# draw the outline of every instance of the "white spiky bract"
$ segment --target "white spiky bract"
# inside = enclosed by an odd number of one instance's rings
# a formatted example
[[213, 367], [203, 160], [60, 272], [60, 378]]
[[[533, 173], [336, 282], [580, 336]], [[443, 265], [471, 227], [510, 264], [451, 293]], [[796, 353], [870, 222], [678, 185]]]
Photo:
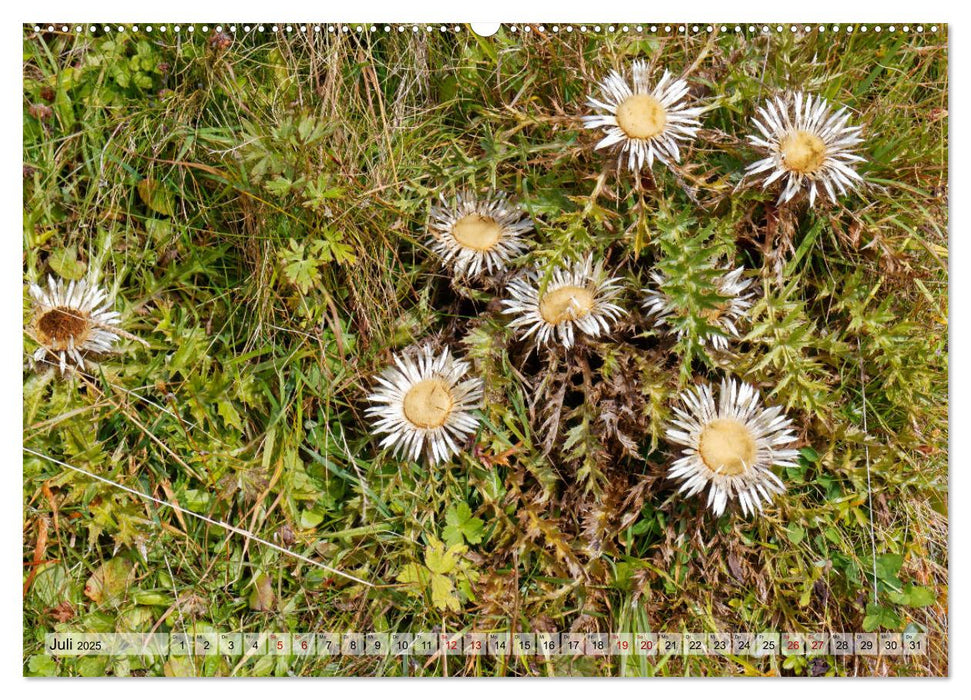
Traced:
[[50, 355], [54, 357], [62, 374], [74, 366], [83, 370], [86, 362], [85, 353], [105, 353], [114, 352], [114, 343], [121, 337], [134, 338], [119, 327], [120, 314], [112, 309], [112, 301], [105, 290], [90, 279], [69, 282], [49, 276], [46, 289], [35, 283], [29, 284], [29, 291], [33, 301], [32, 335], [40, 346], [33, 355], [34, 362], [40, 362]]
[[[754, 280], [743, 277], [744, 266], [727, 272], [718, 279], [716, 283], [718, 294], [725, 299], [720, 307], [711, 311], [718, 313], [710, 319], [711, 325], [717, 326], [723, 333], [711, 333], [703, 340], [716, 349], [723, 351], [728, 349], [730, 339], [739, 337], [738, 323], [745, 317], [753, 303], [754, 293], [752, 288]], [[643, 306], [649, 318], [655, 319], [654, 328], [663, 327], [677, 311], [670, 298], [663, 290], [667, 280], [662, 273], [655, 271], [650, 276], [653, 286], [642, 290], [645, 296]], [[684, 329], [679, 328], [677, 332], [679, 339], [684, 335]]]
[[[449, 202], [442, 197], [442, 206], [431, 206], [428, 230], [431, 248], [454, 273], [460, 276], [476, 277], [485, 272], [492, 274], [506, 269], [508, 262], [525, 252], [528, 242], [523, 236], [533, 230], [533, 223], [519, 208], [510, 203], [503, 193], [492, 194], [479, 198], [470, 192], [458, 192]], [[463, 241], [457, 225], [476, 217], [494, 227], [494, 239], [487, 240], [488, 245], [470, 245], [468, 240]]]
[[[382, 448], [393, 447], [395, 454], [403, 454], [406, 459], [418, 460], [424, 451], [431, 465], [444, 461], [461, 450], [461, 444], [476, 431], [479, 418], [472, 412], [480, 406], [483, 394], [482, 379], [466, 377], [470, 369], [470, 363], [454, 359], [447, 347], [437, 357], [429, 346], [424, 346], [413, 356], [394, 355], [394, 366], [388, 367], [376, 378], [377, 386], [368, 399], [374, 404], [366, 410], [366, 415], [374, 419], [372, 432], [385, 435], [380, 444]], [[406, 405], [409, 395], [415, 388], [430, 385], [439, 392], [444, 404], [423, 407], [435, 412], [435, 425], [420, 425], [408, 416]]]
[[778, 203], [788, 202], [802, 190], [808, 191], [810, 206], [814, 205], [817, 196], [826, 194], [833, 203], [837, 198], [837, 190], [842, 196], [860, 186], [864, 181], [853, 165], [866, 160], [853, 151], [861, 141], [862, 126], [848, 126], [850, 115], [845, 106], [834, 111], [825, 98], [797, 92], [793, 95], [779, 96], [766, 102], [752, 121], [759, 133], [748, 136], [750, 142], [769, 155], [747, 166], [746, 177], [761, 177], [763, 190], [778, 180], [782, 186]]
[[[684, 447], [683, 455], [670, 466], [668, 477], [683, 482], [678, 491], [690, 497], [709, 487], [708, 505], [716, 515], [722, 515], [729, 500], [737, 499], [745, 516], [760, 512], [775, 494], [785, 493], [785, 486], [770, 468], [774, 465], [784, 467], [795, 466], [797, 450], [787, 448], [795, 439], [789, 419], [785, 417], [780, 407], [762, 408], [758, 391], [749, 384], [729, 379], [721, 381], [719, 400], [716, 404], [710, 385], [700, 385], [683, 392], [680, 397], [680, 405], [674, 408], [675, 417], [665, 432], [671, 442]], [[731, 458], [745, 453], [754, 458], [743, 463], [733, 462], [728, 469], [724, 464], [709, 465], [705, 460], [703, 442], [709, 429], [727, 431], [729, 439], [721, 441], [718, 452]], [[741, 446], [732, 446], [731, 439], [751, 442]]]
[[[619, 159], [622, 163], [626, 153], [626, 165], [630, 171], [640, 171], [646, 163], [649, 168], [653, 166], [655, 159], [670, 167], [672, 162], [680, 163], [679, 142], [688, 142], [696, 136], [701, 124], [697, 117], [705, 110], [699, 107], [688, 107], [685, 98], [689, 89], [686, 81], [674, 77], [667, 70], [652, 88], [650, 81], [650, 70], [646, 61], [635, 60], [632, 66], [630, 83], [616, 71], [612, 71], [598, 84], [602, 97], [588, 97], [587, 104], [598, 113], [581, 119], [585, 128], [603, 130], [605, 136], [596, 146], [597, 150], [619, 145]], [[654, 100], [653, 105], [663, 110], [663, 122], [659, 125], [655, 122], [656, 133], [648, 135], [651, 130], [642, 132], [640, 138], [636, 133], [627, 131], [618, 120], [619, 110], [636, 96], [648, 96]]]
[[[602, 260], [593, 265], [592, 256], [588, 255], [583, 260], [554, 270], [548, 283], [541, 288], [539, 271], [533, 270], [510, 282], [507, 287], [511, 298], [502, 301], [506, 312], [516, 316], [508, 325], [515, 330], [522, 331], [522, 339], [534, 338], [538, 345], [548, 345], [556, 339], [567, 349], [573, 346], [578, 332], [594, 338], [610, 332], [611, 324], [627, 312], [613, 301], [622, 293], [621, 278], [608, 278], [604, 270]], [[551, 319], [549, 310], [544, 316], [544, 304], [556, 298], [558, 312]]]

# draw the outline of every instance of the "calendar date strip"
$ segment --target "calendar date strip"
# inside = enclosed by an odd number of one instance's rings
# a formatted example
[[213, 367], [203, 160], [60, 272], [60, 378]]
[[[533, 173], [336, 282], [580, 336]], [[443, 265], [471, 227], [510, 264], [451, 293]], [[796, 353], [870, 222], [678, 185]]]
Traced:
[[57, 657], [98, 656], [212, 656], [235, 657], [275, 655], [282, 656], [499, 656], [520, 657], [581, 656], [849, 656], [854, 655], [899, 657], [925, 655], [927, 650], [927, 634], [918, 632], [744, 633], [537, 633], [469, 632], [365, 633], [351, 632], [297, 633], [279, 632], [229, 633], [211, 632], [195, 634], [175, 633], [142, 634], [61, 632], [46, 634], [45, 653]]

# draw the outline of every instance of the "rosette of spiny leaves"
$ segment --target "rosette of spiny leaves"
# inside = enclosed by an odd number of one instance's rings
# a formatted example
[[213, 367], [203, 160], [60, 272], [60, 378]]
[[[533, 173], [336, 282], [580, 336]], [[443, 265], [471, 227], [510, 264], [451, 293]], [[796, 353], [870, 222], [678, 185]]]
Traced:
[[942, 351], [947, 338], [946, 321], [932, 305], [924, 307], [892, 287], [893, 282], [885, 279], [874, 279], [864, 270], [855, 270], [841, 278], [824, 280], [817, 297], [833, 298], [832, 310], [844, 314], [847, 320], [844, 338], [851, 348], [858, 348], [868, 376], [872, 377], [874, 395], [886, 397], [886, 406], [882, 411], [883, 418], [894, 429], [903, 430], [919, 424], [917, 416], [947, 391], [937, 382], [942, 378], [946, 381], [947, 353]]
[[831, 386], [838, 381], [832, 367], [853, 348], [838, 338], [836, 333], [820, 328], [813, 318], [813, 311], [803, 298], [802, 279], [796, 276], [783, 289], [770, 289], [752, 308], [751, 329], [745, 338], [752, 345], [753, 351], [740, 358], [736, 370], [738, 376], [753, 376], [772, 383], [772, 396], [788, 410], [796, 408], [814, 415], [825, 423], [830, 423], [832, 408]]
[[684, 359], [681, 371], [684, 379], [690, 375], [692, 361], [698, 360], [712, 367], [715, 363], [710, 353], [710, 338], [725, 336], [725, 331], [715, 320], [728, 299], [719, 292], [719, 283], [725, 273], [724, 258], [733, 256], [734, 251], [730, 240], [720, 239], [714, 226], [700, 228], [696, 219], [686, 215], [661, 214], [659, 235], [660, 255], [653, 270], [659, 280], [658, 291], [665, 295], [667, 311], [663, 325], [667, 334], [677, 339], [673, 349]]

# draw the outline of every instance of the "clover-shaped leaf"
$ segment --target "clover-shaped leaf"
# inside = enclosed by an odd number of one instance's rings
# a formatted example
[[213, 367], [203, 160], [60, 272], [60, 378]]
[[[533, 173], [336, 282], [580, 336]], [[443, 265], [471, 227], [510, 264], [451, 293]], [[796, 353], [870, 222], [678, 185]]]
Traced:
[[446, 526], [443, 531], [444, 540], [449, 546], [463, 543], [463, 539], [470, 544], [479, 544], [482, 540], [484, 524], [480, 518], [473, 517], [470, 507], [465, 502], [461, 502], [456, 506], [450, 507], [446, 512]]

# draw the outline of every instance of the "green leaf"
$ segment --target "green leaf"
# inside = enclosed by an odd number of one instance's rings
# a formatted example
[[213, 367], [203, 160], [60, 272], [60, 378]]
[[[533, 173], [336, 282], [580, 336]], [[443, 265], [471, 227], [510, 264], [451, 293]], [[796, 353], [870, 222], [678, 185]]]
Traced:
[[800, 526], [794, 523], [790, 523], [787, 529], [787, 534], [790, 542], [797, 545], [805, 538], [805, 530]]
[[453, 545], [446, 550], [444, 544], [437, 540], [433, 540], [432, 544], [426, 549], [425, 556], [425, 562], [427, 567], [433, 572], [439, 574], [446, 574], [452, 571], [456, 568], [458, 561], [458, 557], [465, 549], [463, 545]]
[[113, 71], [113, 75], [120, 88], [127, 88], [130, 84], [130, 78], [127, 71], [119, 66]]
[[67, 90], [63, 88], [58, 88], [57, 90], [54, 104], [59, 120], [65, 128], [71, 128], [76, 122], [74, 109], [72, 100]]
[[[76, 666], [79, 675], [83, 677], [99, 677], [104, 676], [107, 663], [108, 657], [104, 656], [86, 656], [78, 659]], [[187, 657], [175, 657], [178, 658], [189, 658]]]
[[76, 247], [72, 245], [57, 250], [52, 253], [48, 261], [52, 269], [61, 277], [67, 280], [79, 280], [84, 276], [86, 269], [86, 264], [77, 260], [77, 251]]
[[89, 578], [84, 589], [84, 594], [96, 604], [109, 605], [116, 605], [121, 602], [134, 576], [133, 563], [122, 557], [117, 557], [104, 562]]
[[243, 430], [242, 420], [238, 412], [231, 402], [227, 400], [219, 400], [217, 403], [217, 410], [227, 425], [239, 430]]
[[[278, 659], [285, 659], [287, 658], [282, 656], [278, 657], [271, 655], [266, 655], [262, 656], [259, 656], [257, 662], [254, 664], [252, 674], [255, 677], [267, 677], [271, 675]], [[180, 657], [184, 659], [189, 657]]]
[[57, 665], [55, 660], [50, 656], [45, 654], [41, 655], [33, 655], [28, 658], [28, 674], [31, 676], [40, 676], [49, 677], [57, 675]]
[[936, 598], [934, 592], [930, 589], [926, 587], [909, 584], [904, 587], [902, 591], [892, 591], [889, 595], [890, 600], [896, 604], [912, 607], [923, 607], [934, 604]]
[[47, 563], [38, 567], [37, 574], [30, 590], [30, 595], [36, 598], [41, 605], [49, 608], [71, 599], [71, 582], [67, 570], [61, 563]]
[[442, 534], [445, 542], [450, 545], [463, 542], [463, 535], [461, 530], [459, 527], [451, 525], [447, 525], [443, 530]]
[[[163, 672], [166, 677], [193, 677], [197, 675], [192, 656], [172, 656], [163, 664]], [[262, 658], [274, 659], [274, 657], [268, 655]]]
[[288, 450], [283, 456], [284, 464], [284, 475], [283, 479], [288, 495], [297, 500], [310, 501], [317, 501], [320, 495], [320, 491], [314, 481], [307, 472], [305, 466], [296, 452]]
[[426, 568], [416, 563], [410, 563], [405, 565], [397, 575], [396, 580], [401, 583], [418, 585], [420, 588], [424, 586], [430, 575]]
[[811, 447], [804, 447], [799, 449], [800, 458], [810, 463], [815, 464], [819, 463], [820, 459], [818, 452]]
[[258, 611], [268, 611], [273, 610], [275, 595], [273, 590], [271, 578], [266, 574], [259, 574], [254, 581], [253, 586], [249, 599], [249, 605], [250, 609]]
[[172, 596], [165, 592], [160, 592], [146, 591], [133, 594], [133, 601], [139, 605], [148, 606], [167, 606], [171, 605], [173, 601]]
[[289, 250], [280, 252], [279, 256], [284, 265], [283, 272], [289, 282], [300, 290], [301, 294], [307, 294], [311, 289], [320, 283], [319, 261], [315, 258], [306, 256], [306, 246], [291, 239], [289, 243]]
[[457, 612], [460, 607], [460, 602], [458, 598], [454, 593], [454, 585], [448, 577], [438, 574], [434, 574], [431, 580], [432, 602], [435, 607], [443, 610], [447, 609]]
[[212, 499], [212, 495], [209, 491], [202, 489], [186, 489], [183, 493], [180, 499], [182, 504], [189, 509], [196, 511], [203, 511], [207, 510]]
[[133, 633], [136, 632], [149, 632], [156, 618], [154, 612], [148, 606], [137, 606], [126, 610], [119, 615], [116, 619], [116, 631]]
[[903, 563], [903, 556], [896, 554], [886, 554], [876, 557], [876, 574], [879, 579], [887, 581], [896, 579], [896, 576], [900, 569]]
[[147, 74], [140, 72], [136, 72], [133, 77], [134, 82], [136, 87], [146, 91], [152, 88], [153, 84], [152, 78]]
[[936, 599], [934, 592], [930, 589], [926, 587], [914, 585], [908, 585], [905, 589], [905, 594], [909, 597], [908, 605], [912, 607], [922, 607], [932, 605]]
[[871, 632], [881, 627], [887, 629], [894, 630], [900, 627], [901, 621], [898, 615], [891, 609], [872, 603], [867, 605], [866, 611], [866, 615], [863, 622], [863, 628], [865, 632]]
[[174, 214], [175, 202], [175, 196], [164, 184], [150, 177], [147, 177], [138, 183], [137, 188], [141, 199], [151, 210], [162, 215], [171, 216]]
[[472, 516], [470, 507], [465, 502], [461, 502], [455, 506], [450, 507], [446, 513], [446, 526], [443, 531], [443, 536], [446, 543], [451, 546], [462, 544], [463, 540], [473, 544], [478, 544], [482, 539], [482, 532], [484, 525], [482, 520]]
[[285, 196], [291, 189], [293, 185], [292, 181], [282, 176], [269, 181], [265, 183], [265, 188], [271, 193], [278, 196]]
[[301, 511], [299, 524], [302, 529], [311, 529], [316, 527], [323, 521], [323, 514], [320, 513], [314, 510], [305, 510], [307, 509]]
[[145, 222], [146, 233], [155, 241], [164, 242], [170, 239], [172, 231], [172, 225], [169, 220], [152, 218], [147, 218]]

